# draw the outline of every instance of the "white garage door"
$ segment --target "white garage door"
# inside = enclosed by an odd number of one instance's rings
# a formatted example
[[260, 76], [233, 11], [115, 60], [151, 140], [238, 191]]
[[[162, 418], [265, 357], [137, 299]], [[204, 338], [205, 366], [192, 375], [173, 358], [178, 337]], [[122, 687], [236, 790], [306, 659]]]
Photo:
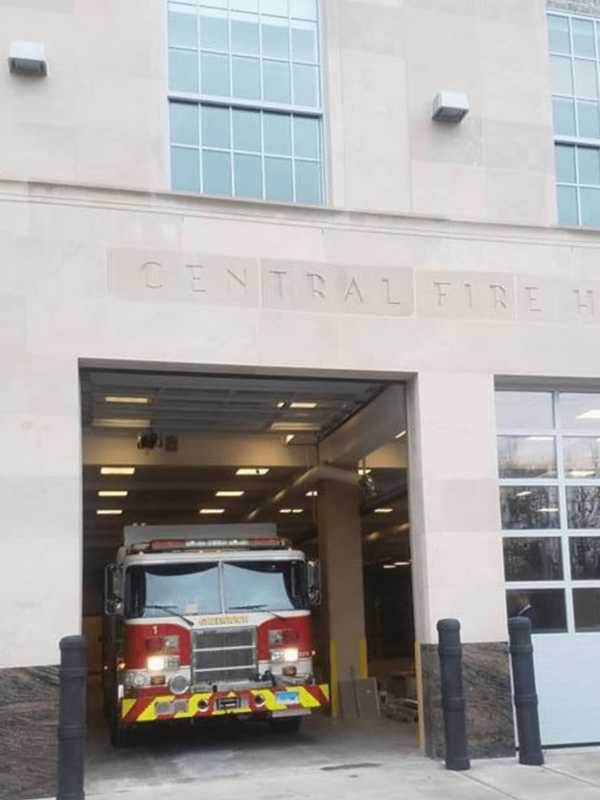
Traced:
[[544, 745], [600, 742], [600, 392], [500, 390], [496, 396], [500, 487], [508, 613], [525, 615], [532, 619], [542, 738]]

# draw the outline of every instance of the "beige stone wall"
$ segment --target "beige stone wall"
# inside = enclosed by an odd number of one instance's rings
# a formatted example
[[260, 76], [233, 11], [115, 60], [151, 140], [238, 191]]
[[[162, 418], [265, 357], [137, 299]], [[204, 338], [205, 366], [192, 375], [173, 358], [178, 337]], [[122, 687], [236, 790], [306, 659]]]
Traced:
[[[555, 221], [554, 176], [548, 63], [544, 0], [323, 0], [324, 66], [328, 182], [331, 205], [342, 208], [522, 223], [551, 224]], [[49, 62], [49, 78], [35, 81], [10, 76], [6, 68], [0, 70], [0, 93], [3, 99], [0, 149], [4, 154], [3, 175], [21, 179], [66, 181], [156, 190], [168, 189], [168, 141], [164, 0], [105, 0], [0, 0], [0, 53], [7, 53], [12, 39], [44, 40]], [[461, 126], [437, 124], [430, 121], [433, 95], [442, 88], [467, 91], [473, 109]]]

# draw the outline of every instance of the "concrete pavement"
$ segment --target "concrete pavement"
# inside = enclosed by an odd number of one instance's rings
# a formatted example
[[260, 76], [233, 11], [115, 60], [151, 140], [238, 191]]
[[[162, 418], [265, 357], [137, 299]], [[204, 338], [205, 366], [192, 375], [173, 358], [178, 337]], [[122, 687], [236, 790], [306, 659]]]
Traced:
[[548, 751], [546, 764], [543, 768], [520, 767], [514, 759], [476, 761], [468, 773], [449, 773], [440, 764], [424, 758], [416, 748], [414, 726], [387, 720], [346, 726], [323, 719], [310, 720], [300, 734], [285, 737], [273, 735], [265, 726], [242, 724], [224, 725], [174, 733], [149, 731], [136, 746], [117, 752], [111, 750], [101, 727], [93, 731], [89, 743], [86, 794], [92, 800], [164, 800], [165, 795], [182, 800], [196, 800], [200, 795], [215, 800], [229, 800], [238, 797], [266, 800], [331, 800], [340, 796], [347, 800], [434, 800], [503, 800], [600, 800], [600, 749]]

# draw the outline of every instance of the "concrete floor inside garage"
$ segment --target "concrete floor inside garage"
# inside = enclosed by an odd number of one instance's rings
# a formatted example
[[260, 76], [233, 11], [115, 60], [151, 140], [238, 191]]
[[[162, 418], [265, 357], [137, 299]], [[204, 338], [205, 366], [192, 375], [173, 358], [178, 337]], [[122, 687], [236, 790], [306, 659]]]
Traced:
[[[177, 786], [253, 773], [259, 765], [283, 766], [286, 774], [309, 765], [316, 767], [407, 757], [420, 758], [415, 713], [402, 707], [401, 698], [415, 698], [414, 641], [408, 506], [407, 428], [403, 389], [397, 384], [370, 381], [209, 375], [111, 369], [83, 369], [81, 375], [82, 398], [84, 534], [83, 627], [90, 646], [89, 659], [87, 793], [109, 796], [174, 782]], [[305, 721], [301, 733], [278, 739], [265, 723], [236, 723], [166, 729], [149, 725], [127, 749], [113, 750], [101, 706], [103, 568], [114, 558], [125, 525], [201, 524], [206, 519], [198, 514], [201, 507], [221, 506], [224, 512], [210, 523], [262, 522], [277, 525], [277, 531], [310, 557], [323, 557], [322, 549], [336, 521], [336, 485], [298, 483], [307, 472], [323, 462], [351, 471], [356, 476], [356, 518], [345, 535], [354, 537], [359, 559], [358, 586], [347, 586], [348, 574], [338, 575], [336, 564], [343, 556], [343, 541], [329, 557], [328, 585], [339, 593], [362, 597], [355, 621], [342, 604], [342, 620], [328, 619], [329, 627], [344, 626], [338, 635], [366, 641], [368, 675], [376, 679], [386, 705], [379, 720], [332, 719], [325, 713]], [[323, 680], [329, 681], [324, 618], [331, 615], [326, 597], [314, 614], [319, 666]], [[138, 436], [156, 431], [162, 446], [139, 448]], [[132, 475], [103, 476], [105, 465], [134, 467]], [[237, 476], [239, 467], [267, 467], [266, 475]], [[216, 490], [241, 490], [241, 497], [216, 500]], [[119, 510], [116, 515], [97, 515], [99, 508]], [[320, 511], [330, 492], [328, 514]], [[102, 496], [107, 492], [121, 492], [122, 496]]]

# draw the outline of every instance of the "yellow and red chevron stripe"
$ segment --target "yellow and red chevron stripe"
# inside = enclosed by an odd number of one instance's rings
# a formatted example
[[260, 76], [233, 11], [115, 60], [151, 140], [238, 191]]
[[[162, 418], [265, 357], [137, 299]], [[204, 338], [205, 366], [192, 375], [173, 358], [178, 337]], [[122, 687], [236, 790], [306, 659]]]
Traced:
[[[270, 688], [239, 691], [196, 693], [189, 695], [162, 694], [158, 695], [144, 694], [137, 698], [126, 698], [121, 701], [121, 718], [124, 723], [129, 724], [175, 719], [185, 719], [223, 716], [229, 714], [276, 712], [301, 709], [314, 710], [329, 705], [329, 687], [326, 683], [321, 685], [291, 686], [287, 690]], [[237, 697], [237, 708], [220, 708], [219, 701]], [[285, 702], [282, 696], [289, 692], [297, 695], [297, 702]]]

